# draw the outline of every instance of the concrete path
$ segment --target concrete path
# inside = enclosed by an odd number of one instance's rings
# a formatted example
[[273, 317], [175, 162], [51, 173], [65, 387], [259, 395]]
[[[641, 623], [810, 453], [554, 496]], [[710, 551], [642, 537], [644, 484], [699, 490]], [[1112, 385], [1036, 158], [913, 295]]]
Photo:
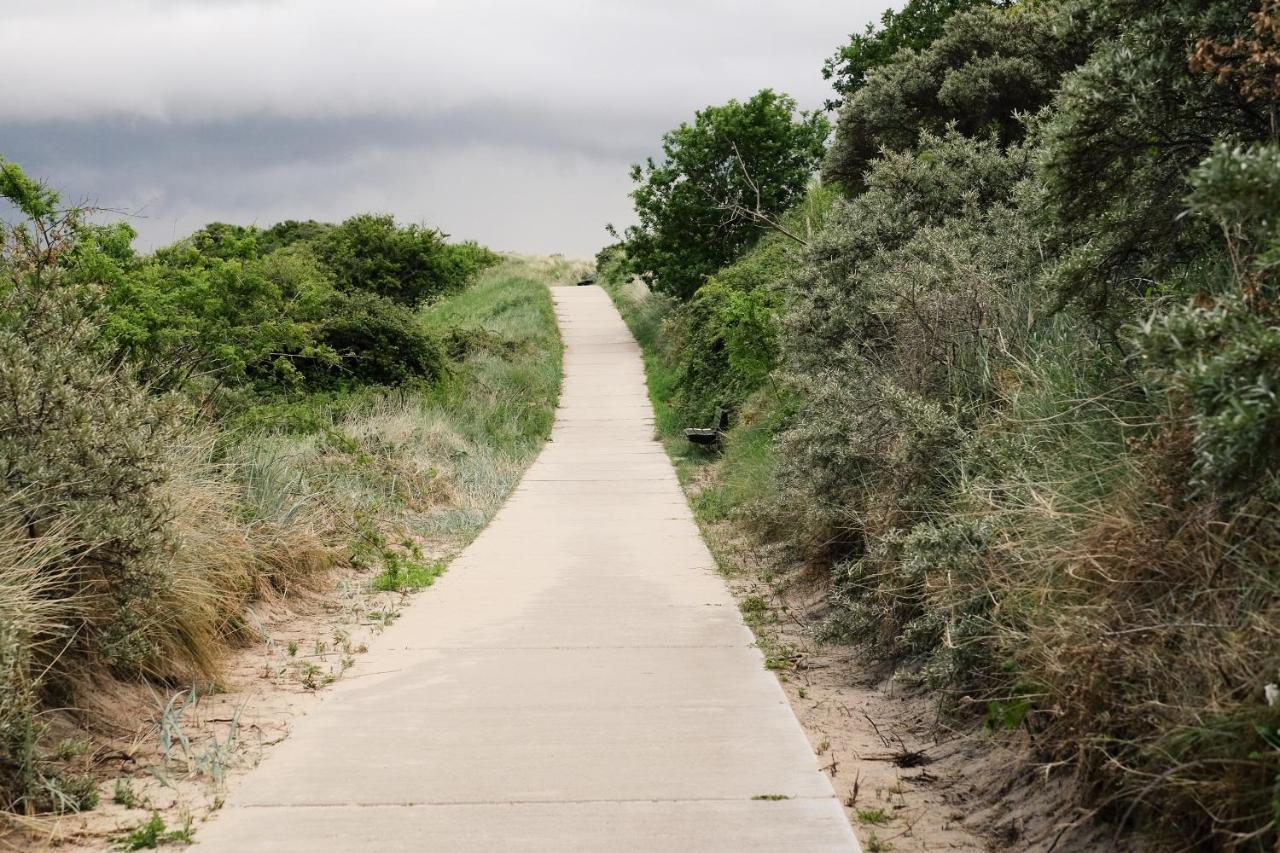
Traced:
[[564, 390], [553, 437], [497, 518], [429, 592], [424, 592], [318, 709], [235, 790], [223, 810], [196, 834], [204, 849], [220, 851], [770, 851], [857, 851], [857, 842], [775, 678], [768, 671], [703, 543], [667, 457], [654, 440], [639, 351], [605, 292], [589, 287], [552, 289], [566, 345]]

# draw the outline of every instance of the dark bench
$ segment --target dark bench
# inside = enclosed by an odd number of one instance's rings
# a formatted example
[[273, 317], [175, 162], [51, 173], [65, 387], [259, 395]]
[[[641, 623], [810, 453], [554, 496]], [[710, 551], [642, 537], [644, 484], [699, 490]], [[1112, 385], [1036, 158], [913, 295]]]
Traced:
[[719, 444], [729, 425], [729, 412], [723, 408], [718, 408], [716, 412], [716, 426], [712, 428], [686, 428], [683, 433], [691, 443], [701, 446], [715, 446]]

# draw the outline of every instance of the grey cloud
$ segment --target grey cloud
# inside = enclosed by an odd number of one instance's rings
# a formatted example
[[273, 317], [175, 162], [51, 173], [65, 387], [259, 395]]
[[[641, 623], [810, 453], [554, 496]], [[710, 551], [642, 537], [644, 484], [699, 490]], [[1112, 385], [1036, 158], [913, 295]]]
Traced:
[[282, 217], [340, 218], [358, 210], [384, 210], [508, 249], [588, 253], [606, 242], [603, 224], [628, 221], [627, 166], [657, 151], [660, 135], [702, 107], [771, 86], [815, 107], [828, 92], [818, 73], [824, 55], [880, 11], [885, 0], [543, 0], [371, 0], [358, 4], [325, 0], [57, 0], [42, 4], [0, 0], [0, 78], [8, 83], [0, 107], [0, 156], [15, 160], [75, 198], [145, 213], [134, 222], [149, 247], [214, 219], [267, 222]]

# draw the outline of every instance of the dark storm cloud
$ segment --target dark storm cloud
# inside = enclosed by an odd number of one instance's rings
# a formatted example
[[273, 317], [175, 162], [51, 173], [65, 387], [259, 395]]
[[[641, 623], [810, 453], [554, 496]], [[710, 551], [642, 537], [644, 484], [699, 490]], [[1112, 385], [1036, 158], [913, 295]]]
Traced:
[[304, 0], [54, 0], [41, 4], [0, 0], [0, 76], [7, 84], [0, 106], [0, 154], [53, 183], [70, 198], [143, 213], [134, 222], [147, 246], [166, 241], [213, 219], [266, 222], [285, 217], [341, 218], [359, 210], [385, 210], [506, 249], [588, 253], [606, 241], [603, 224], [627, 220], [627, 165], [655, 152], [662, 133], [707, 104], [748, 96], [765, 85], [793, 93], [807, 106], [817, 106], [827, 91], [817, 72], [826, 53], [880, 9], [884, 0], [838, 3], [809, 0], [545, 0], [539, 4], [498, 0], [380, 0], [358, 4]]
[[0, 139], [9, 158], [23, 162], [116, 165], [127, 168], [143, 165], [167, 168], [231, 169], [249, 162], [258, 168], [293, 162], [333, 162], [366, 147], [410, 148], [496, 144], [540, 150], [569, 152], [611, 161], [642, 158], [653, 148], [642, 139], [648, 123], [631, 115], [574, 114], [494, 102], [465, 104], [430, 117], [369, 116], [301, 118], [262, 114], [210, 121], [171, 121], [123, 116], [31, 121], [0, 120]]

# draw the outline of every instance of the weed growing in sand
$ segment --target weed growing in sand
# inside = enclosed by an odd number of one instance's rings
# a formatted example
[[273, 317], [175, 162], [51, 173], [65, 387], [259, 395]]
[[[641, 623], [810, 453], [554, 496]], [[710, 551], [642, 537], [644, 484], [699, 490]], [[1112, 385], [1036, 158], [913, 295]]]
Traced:
[[880, 839], [873, 831], [865, 840], [863, 845], [866, 853], [889, 853], [895, 849], [895, 846], [890, 842]]
[[139, 799], [130, 782], [124, 779], [116, 779], [114, 786], [112, 800], [115, 804], [123, 806], [127, 808], [135, 808], [139, 806]]
[[169, 830], [160, 814], [154, 812], [152, 817], [117, 842], [116, 849], [124, 851], [134, 851], [146, 849], [155, 849], [161, 846], [176, 845], [188, 845], [194, 842], [194, 831], [190, 817], [186, 815], [181, 829]]

